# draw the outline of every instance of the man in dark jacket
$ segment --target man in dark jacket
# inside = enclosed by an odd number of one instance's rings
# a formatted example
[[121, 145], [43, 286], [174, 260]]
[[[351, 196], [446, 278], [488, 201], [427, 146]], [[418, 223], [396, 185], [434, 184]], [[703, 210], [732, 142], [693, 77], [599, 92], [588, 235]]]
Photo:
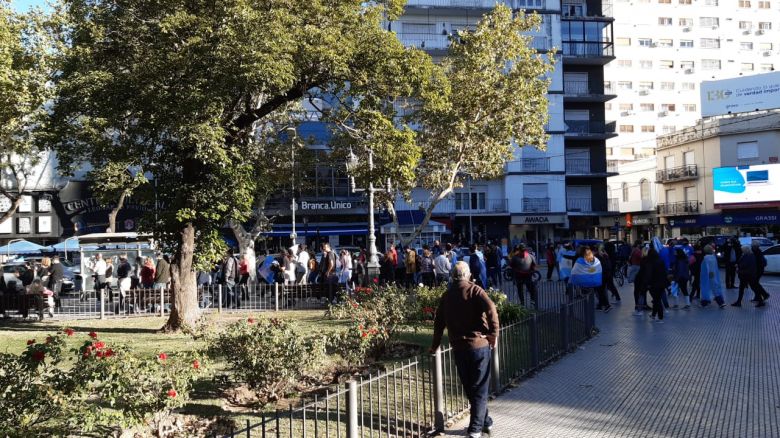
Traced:
[[755, 307], [762, 307], [765, 305], [764, 301], [768, 296], [767, 292], [760, 284], [757, 279], [758, 271], [758, 265], [757, 260], [750, 247], [746, 245], [742, 247], [742, 254], [738, 262], [738, 273], [740, 282], [739, 287], [739, 295], [737, 301], [731, 304], [735, 307], [741, 307], [741, 302], [743, 298], [745, 289], [748, 285], [754, 292], [757, 303]]
[[471, 274], [468, 264], [464, 262], [457, 262], [452, 271], [452, 283], [441, 299], [435, 317], [433, 341], [430, 351], [434, 353], [439, 348], [445, 326], [453, 349], [458, 374], [470, 403], [470, 420], [468, 431], [470, 438], [481, 437], [483, 431], [490, 432], [493, 421], [488, 414], [487, 406], [489, 385], [491, 349], [495, 348], [499, 330], [499, 322], [496, 307], [483, 289], [469, 281]]
[[669, 283], [667, 275], [669, 275], [664, 262], [655, 248], [651, 245], [641, 263], [637, 281], [641, 282], [642, 286], [649, 289], [653, 301], [651, 318], [657, 322], [662, 323], [664, 315], [664, 308], [662, 296], [663, 296]]
[[48, 279], [47, 288], [52, 291], [56, 307], [60, 306], [60, 295], [64, 278], [64, 268], [60, 261], [59, 256], [55, 255], [52, 259], [52, 263], [48, 271]]
[[737, 263], [740, 255], [739, 252], [740, 246], [738, 241], [735, 237], [727, 241], [724, 246], [723, 255], [725, 262], [726, 271], [725, 275], [726, 289], [735, 289]]
[[228, 249], [223, 260], [220, 271], [220, 283], [222, 290], [223, 306], [237, 308], [241, 306], [241, 296], [235, 289], [238, 266], [237, 260], [233, 255], [232, 249]]

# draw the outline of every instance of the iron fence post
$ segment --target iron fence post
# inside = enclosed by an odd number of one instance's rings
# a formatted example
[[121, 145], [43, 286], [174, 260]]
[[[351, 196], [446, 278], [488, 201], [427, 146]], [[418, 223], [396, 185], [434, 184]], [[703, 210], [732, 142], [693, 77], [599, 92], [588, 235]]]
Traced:
[[568, 305], [563, 303], [560, 307], [560, 319], [561, 341], [561, 348], [564, 352], [569, 350], [569, 332], [568, 309]]
[[534, 313], [529, 321], [530, 341], [532, 368], [536, 368], [540, 364], [539, 351], [539, 332], [537, 319], [537, 315]]
[[434, 417], [434, 429], [438, 432], [444, 431], [446, 415], [445, 409], [444, 390], [443, 362], [441, 348], [438, 348], [433, 354], [433, 376], [433, 383]]
[[495, 346], [491, 350], [491, 381], [493, 389], [493, 394], [498, 394], [501, 389], [500, 371], [499, 354], [499, 350], [498, 339]]
[[101, 289], [100, 292], [100, 319], [105, 319], [105, 289]]
[[165, 293], [165, 289], [164, 287], [160, 289], [160, 316], [164, 318], [165, 308], [165, 302], [164, 297]]
[[358, 412], [357, 381], [351, 379], [347, 384], [346, 408], [347, 412], [347, 438], [358, 438]]
[[589, 316], [589, 322], [588, 326], [589, 332], [589, 337], [593, 335], [593, 330], [595, 327], [595, 299], [593, 294], [589, 294], [587, 303], [588, 309], [587, 311]]
[[222, 286], [221, 284], [217, 286], [218, 298], [218, 312], [221, 313], [223, 309], [223, 301]]
[[278, 312], [279, 310], [279, 283], [275, 282], [274, 285], [274, 299], [275, 311]]

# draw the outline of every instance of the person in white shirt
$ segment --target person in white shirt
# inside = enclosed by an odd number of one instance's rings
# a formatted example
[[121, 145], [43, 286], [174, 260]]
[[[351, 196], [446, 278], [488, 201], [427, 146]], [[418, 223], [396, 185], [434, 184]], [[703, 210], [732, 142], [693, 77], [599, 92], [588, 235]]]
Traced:
[[447, 244], [444, 252], [435, 257], [433, 264], [435, 279], [437, 285], [447, 282], [450, 275], [451, 267], [452, 248], [451, 244]]
[[94, 276], [94, 286], [96, 293], [100, 296], [102, 290], [106, 288], [107, 282], [106, 278], [107, 264], [103, 258], [102, 254], [98, 253], [95, 257], [95, 260], [92, 265], [91, 270]]
[[299, 245], [299, 249], [297, 257], [297, 272], [300, 279], [298, 284], [306, 285], [308, 281], [309, 271], [308, 267], [310, 258], [306, 245], [301, 244], [303, 245]]

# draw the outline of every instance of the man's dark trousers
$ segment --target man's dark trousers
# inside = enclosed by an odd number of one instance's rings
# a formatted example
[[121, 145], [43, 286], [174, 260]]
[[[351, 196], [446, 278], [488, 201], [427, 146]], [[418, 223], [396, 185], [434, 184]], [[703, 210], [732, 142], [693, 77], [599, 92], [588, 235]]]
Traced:
[[482, 433], [483, 428], [491, 427], [493, 423], [492, 419], [488, 414], [487, 405], [488, 401], [491, 351], [489, 347], [474, 349], [458, 349], [454, 350], [455, 361], [459, 377], [470, 403], [470, 421], [468, 429], [468, 434]]

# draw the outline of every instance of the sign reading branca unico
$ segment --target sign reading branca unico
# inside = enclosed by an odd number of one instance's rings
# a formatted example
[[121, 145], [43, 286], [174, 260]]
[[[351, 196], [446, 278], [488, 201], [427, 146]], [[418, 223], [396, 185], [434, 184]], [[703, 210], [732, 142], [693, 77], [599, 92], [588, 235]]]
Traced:
[[346, 201], [338, 201], [333, 200], [326, 202], [315, 202], [301, 201], [298, 207], [299, 210], [345, 210], [353, 208], [353, 203]]

